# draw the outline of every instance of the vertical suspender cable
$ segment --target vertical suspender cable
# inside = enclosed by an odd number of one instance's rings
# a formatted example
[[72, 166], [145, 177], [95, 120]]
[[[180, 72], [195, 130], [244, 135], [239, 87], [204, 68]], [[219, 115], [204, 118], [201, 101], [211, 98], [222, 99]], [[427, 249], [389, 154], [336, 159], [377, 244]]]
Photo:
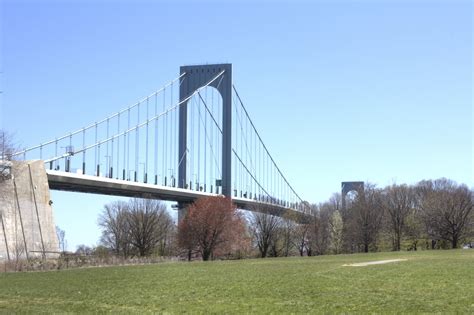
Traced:
[[[222, 160], [219, 158], [221, 153], [220, 144], [219, 137], [220, 139], [219, 133], [215, 127], [211, 125], [212, 127], [213, 133], [215, 133], [214, 142], [212, 142], [212, 145], [217, 153], [217, 159], [218, 163]], [[217, 123], [220, 125], [222, 121], [222, 118], [220, 114], [222, 105], [221, 102], [221, 97], [219, 93], [216, 94], [217, 102]], [[215, 183], [219, 176], [216, 167], [214, 167], [213, 170], [213, 180]], [[219, 193], [219, 188], [216, 184], [216, 193]]]
[[[168, 113], [166, 112], [165, 114], [163, 126], [163, 168], [162, 172], [163, 172], [164, 185], [167, 186], [167, 158], [168, 154], [167, 147], [167, 131]], [[165, 87], [163, 94], [163, 110], [165, 113], [166, 101], [166, 89]]]
[[[70, 164], [70, 155], [65, 158], [66, 166], [65, 170], [66, 172], [70, 172], [71, 171]], [[70, 148], [66, 147], [66, 153], [69, 154], [72, 150], [72, 134], [70, 134], [69, 137], [69, 147]]]
[[[241, 149], [240, 155], [242, 159], [244, 158], [243, 153], [244, 153], [243, 149], [244, 137], [244, 133], [241, 122], [241, 118], [240, 119], [241, 129], [240, 136], [241, 134], [240, 141], [240, 151]], [[242, 193], [243, 189], [244, 190], [245, 179], [244, 177], [245, 175], [242, 169], [241, 172], [241, 197], [243, 196]], [[241, 116], [242, 110], [240, 110], [240, 116]]]
[[[95, 164], [96, 172], [95, 170], [96, 176], [99, 176], [99, 167], [98, 162], [99, 164], [98, 152], [98, 148], [96, 145], [94, 149], [95, 151]], [[97, 144], [98, 140], [98, 125], [96, 121], [95, 126], [95, 144]]]
[[145, 153], [146, 151], [145, 164], [144, 179], [144, 183], [147, 183], [148, 171], [148, 164], [149, 146], [148, 148], [149, 140], [149, 98], [147, 98], [146, 105], [146, 148]]
[[[258, 172], [257, 149], [257, 141], [255, 131], [254, 134], [254, 152], [255, 170], [255, 175], [256, 177]], [[258, 193], [257, 192], [257, 183], [255, 183], [254, 190], [254, 194]]]
[[[199, 186], [201, 183], [201, 179], [200, 175], [201, 171], [201, 165], [200, 161], [201, 155], [201, 142], [200, 135], [201, 125], [198, 121], [198, 138], [197, 136], [198, 142], [197, 146], [198, 150], [198, 157], [197, 161], [198, 167], [198, 180]], [[201, 115], [201, 106], [198, 106], [198, 112], [199, 118]], [[206, 97], [206, 102], [207, 100], [207, 95], [208, 89], [207, 87], [205, 91]]]
[[[206, 175], [207, 167], [207, 146], [206, 139], [204, 138], [203, 143], [204, 143], [204, 191], [206, 191], [207, 179], [207, 173]], [[207, 111], [205, 111], [204, 114], [204, 133], [203, 138], [206, 134], [207, 130]], [[206, 102], [207, 100], [207, 90], [209, 90], [210, 89], [206, 89]]]
[[[263, 169], [262, 158], [262, 148], [260, 142], [258, 148], [259, 170], [259, 181], [262, 182], [263, 182], [263, 178], [262, 173]], [[259, 195], [263, 194], [262, 193], [261, 188], [259, 188]]]
[[135, 148], [135, 164], [134, 177], [134, 181], [137, 182], [138, 178], [139, 158], [139, 127], [138, 127], [140, 123], [140, 103], [138, 103], [137, 110], [137, 122]]
[[[85, 161], [86, 151], [85, 149], [82, 153], [82, 173], [85, 174], [86, 174], [86, 166]], [[83, 128], [83, 148], [85, 148], [85, 134], [86, 130], [87, 129]]]
[[[116, 176], [117, 180], [119, 177], [119, 173], [118, 175], [119, 169], [120, 151], [120, 137], [117, 137], [117, 155], [116, 172]], [[120, 133], [120, 113], [119, 111], [117, 118], [117, 135], [121, 134]]]
[[100, 176], [100, 166], [101, 162], [100, 157], [100, 150], [101, 148], [100, 141], [97, 147], [98, 153], [98, 159], [97, 172], [97, 176]]
[[[56, 138], [55, 143], [55, 155], [57, 158], [58, 154], [58, 141]], [[59, 169], [58, 168], [58, 160], [56, 160], [55, 163], [55, 170]]]
[[[170, 111], [170, 125], [169, 123], [170, 132], [169, 136], [170, 136], [169, 160], [169, 167], [168, 165], [169, 170], [169, 174], [170, 186], [173, 186], [173, 175], [174, 155], [173, 157], [174, 150], [173, 152], [174, 146], [174, 111]], [[169, 108], [173, 107], [172, 106], [173, 89], [173, 85], [171, 85], [170, 89]]]
[[[106, 147], [106, 167], [105, 174], [106, 172], [106, 177], [110, 177], [110, 173], [111, 157], [109, 154], [109, 144], [107, 140]], [[109, 139], [109, 118], [107, 118], [106, 125], [106, 139]], [[112, 146], [113, 144], [113, 138], [112, 140]], [[113, 148], [112, 151], [113, 153]]]
[[[250, 134], [249, 133], [248, 125], [248, 121], [246, 118], [246, 129], [248, 145], [249, 149], [247, 151], [247, 155], [249, 158], [251, 168], [250, 169], [253, 173], [254, 171], [254, 167], [251, 154], [252, 142], [252, 138]], [[247, 173], [248, 186], [247, 193], [248, 193], [247, 197], [250, 198], [251, 190], [252, 192], [253, 182], [249, 174]]]
[[[215, 130], [211, 124], [209, 128], [211, 129], [209, 133], [210, 134], [209, 149], [209, 161], [212, 161], [211, 157], [212, 151], [213, 146], [214, 148], [215, 142], [215, 138], [214, 134]], [[216, 172], [215, 168], [212, 163], [210, 163], [209, 168], [209, 178], [211, 187], [213, 187], [215, 182], [216, 176]], [[215, 115], [214, 108], [214, 94], [215, 90], [212, 90], [212, 95], [211, 106], [212, 110], [211, 111], [212, 115]], [[207, 132], [208, 131], [207, 126], [207, 113], [205, 117], [206, 131]], [[215, 187], [215, 190], [217, 194], [217, 187]], [[219, 121], [219, 117], [217, 117], [217, 122]], [[217, 94], [217, 98], [219, 97]], [[219, 104], [217, 104], [218, 108]], [[217, 147], [216, 150], [218, 150]]]
[[[158, 183], [158, 151], [158, 119], [155, 119], [155, 140], [154, 151], [154, 165], [155, 173], [154, 171], [155, 180], [154, 182], [156, 186]], [[158, 93], [156, 93], [155, 96], [155, 118], [158, 114], [158, 102], [157, 104]]]
[[112, 137], [111, 142], [111, 150], [110, 154], [109, 169], [109, 178], [113, 178], [113, 171], [114, 153], [114, 137]]
[[[233, 175], [234, 183], [234, 197], [237, 197], [237, 193], [238, 189], [237, 182], [238, 169], [237, 160], [238, 159], [234, 158], [234, 177]], [[234, 123], [233, 124], [234, 128], [233, 132], [234, 136], [234, 146], [237, 146], [237, 116], [236, 112], [233, 116]], [[234, 106], [235, 111], [237, 111], [237, 103], [235, 103]]]
[[[170, 185], [172, 188], [173, 184], [173, 176], [174, 156], [174, 111], [173, 109], [170, 113], [170, 125], [169, 123], [170, 132], [169, 136], [170, 140], [169, 159], [169, 175]], [[173, 107], [172, 106], [172, 102], [173, 88], [171, 85], [170, 91], [169, 108]]]
[[126, 150], [127, 142], [127, 137], [128, 133], [124, 133], [123, 138], [124, 141], [123, 146], [123, 170], [122, 179], [125, 180], [127, 179], [126, 169], [127, 163], [126, 165], [127, 148]]
[[[246, 145], [247, 147], [247, 143], [251, 141], [250, 140], [248, 134], [248, 121], [249, 120], [245, 119], [245, 139]], [[249, 196], [249, 180], [250, 180], [248, 172], [245, 172], [246, 189], [247, 199]], [[252, 163], [248, 150], [246, 150], [246, 165], [249, 165], [249, 160], [251, 165]]]
[[194, 110], [195, 104], [195, 97], [192, 97], [188, 103], [191, 106], [187, 108], [187, 109], [189, 113], [190, 128], [188, 133], [188, 137], [190, 144], [189, 163], [189, 183], [185, 183], [185, 184], [189, 184], [189, 189], [192, 190], [194, 189], [193, 184], [193, 179], [195, 183], [196, 179], [192, 177], [195, 175], [194, 174], [194, 161], [195, 161], [194, 157], [195, 153], [194, 142], [194, 117], [195, 117], [194, 113], [195, 109]]
[[[218, 163], [222, 165], [222, 142], [223, 136], [219, 134], [215, 127], [214, 129], [216, 133], [216, 146]], [[222, 123], [223, 117], [222, 112], [223, 114], [223, 99], [221, 95], [217, 94], [218, 101], [218, 105], [217, 110], [218, 108], [218, 115], [217, 115], [220, 128], [222, 129]], [[219, 174], [221, 181], [222, 179], [222, 174]], [[217, 178], [218, 175], [216, 171], [215, 177]]]
[[[127, 131], [127, 164], [126, 175], [128, 180], [131, 180], [130, 175], [130, 131]], [[126, 130], [130, 130], [131, 120], [130, 113], [130, 109], [128, 109], [128, 129]]]

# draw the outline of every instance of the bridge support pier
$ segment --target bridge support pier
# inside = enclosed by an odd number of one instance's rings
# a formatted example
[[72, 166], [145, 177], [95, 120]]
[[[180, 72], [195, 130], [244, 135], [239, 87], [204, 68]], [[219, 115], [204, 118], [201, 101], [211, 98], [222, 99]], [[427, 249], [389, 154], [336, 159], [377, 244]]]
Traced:
[[177, 206], [178, 214], [178, 226], [180, 223], [184, 218], [186, 216], [189, 204], [190, 203], [178, 203], [178, 208]]

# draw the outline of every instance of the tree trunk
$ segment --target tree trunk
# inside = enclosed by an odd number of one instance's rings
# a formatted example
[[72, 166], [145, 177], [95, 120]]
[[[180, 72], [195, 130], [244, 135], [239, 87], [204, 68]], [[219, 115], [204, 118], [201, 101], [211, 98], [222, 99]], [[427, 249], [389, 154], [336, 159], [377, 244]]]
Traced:
[[453, 236], [452, 243], [452, 248], [455, 249], [457, 248], [458, 244], [458, 238], [457, 236]]
[[364, 252], [367, 253], [369, 252], [369, 245], [370, 244], [366, 243], [364, 245]]
[[399, 232], [398, 232], [396, 236], [396, 244], [395, 251], [400, 251], [401, 245], [401, 236]]
[[211, 255], [211, 251], [206, 249], [204, 249], [202, 255], [203, 261], [208, 261]]

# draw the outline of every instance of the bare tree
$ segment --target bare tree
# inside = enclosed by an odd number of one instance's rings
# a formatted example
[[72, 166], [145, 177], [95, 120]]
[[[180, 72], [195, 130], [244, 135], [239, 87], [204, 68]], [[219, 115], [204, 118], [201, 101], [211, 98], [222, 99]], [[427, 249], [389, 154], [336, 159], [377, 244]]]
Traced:
[[[311, 226], [312, 219], [308, 221], [301, 222], [297, 224], [294, 230], [294, 238], [293, 236], [294, 245], [298, 250], [300, 256], [304, 256], [304, 254], [311, 255], [310, 249], [308, 253], [308, 249], [310, 246], [309, 241], [309, 237]], [[304, 213], [308, 218], [312, 218], [315, 209], [313, 204], [312, 206], [308, 201], [304, 201], [303, 204]]]
[[93, 254], [94, 250], [89, 246], [82, 244], [77, 246], [75, 254], [76, 253], [78, 255], [88, 256]]
[[[255, 212], [252, 214], [251, 221], [250, 225], [251, 225], [253, 234], [259, 251], [262, 258], [267, 257], [272, 245], [274, 246], [274, 251], [276, 248], [276, 244], [278, 241], [279, 234], [279, 230], [281, 226], [281, 220], [279, 217], [268, 214], [271, 211], [265, 211], [265, 209], [259, 209], [259, 212]], [[270, 206], [264, 205], [259, 205], [259, 207], [268, 207]]]
[[297, 225], [295, 231], [295, 236], [294, 241], [300, 255], [300, 256], [304, 256], [305, 251], [306, 253], [306, 249], [308, 238], [308, 236], [310, 225], [306, 223], [305, 223]]
[[397, 185], [393, 185], [388, 187], [384, 190], [383, 203], [384, 208], [389, 215], [390, 225], [393, 236], [392, 248], [395, 252], [400, 250], [402, 236], [405, 229], [407, 218], [413, 210], [414, 206], [415, 197], [413, 189], [406, 185]]
[[140, 256], [149, 256], [167, 236], [171, 226], [172, 226], [172, 220], [166, 209], [166, 206], [160, 201], [149, 199], [132, 199], [129, 203], [129, 209], [127, 218], [129, 227], [129, 240], [132, 245], [137, 251]]
[[327, 253], [330, 243], [330, 219], [331, 215], [334, 210], [334, 203], [326, 202], [318, 206], [314, 204], [310, 206], [310, 220], [308, 224], [308, 229], [306, 245], [306, 251], [308, 256], [317, 255], [322, 255]]
[[353, 204], [351, 211], [353, 211], [352, 233], [357, 243], [362, 246], [362, 252], [368, 252], [370, 248], [376, 248], [377, 237], [382, 224], [383, 214], [383, 208], [380, 190], [373, 185], [368, 183], [364, 185], [364, 191], [358, 194]]
[[280, 230], [283, 250], [283, 256], [288, 257], [291, 253], [295, 244], [296, 231], [298, 227], [296, 215], [290, 213], [286, 213], [281, 220], [281, 226]]
[[426, 238], [425, 230], [423, 226], [423, 221], [421, 217], [420, 212], [416, 208], [410, 212], [405, 221], [404, 234], [411, 243], [409, 250], [418, 250], [418, 244], [421, 239]]
[[338, 210], [337, 211], [341, 210], [342, 206], [342, 197], [340, 193], [334, 193], [330, 198], [328, 202], [330, 208], [334, 211]]
[[102, 229], [101, 243], [110, 249], [118, 256], [129, 257], [131, 248], [130, 239], [130, 229], [128, 219], [128, 203], [121, 201], [115, 201], [104, 206], [102, 213], [99, 216], [98, 224]]
[[11, 163], [8, 161], [11, 161], [13, 157], [13, 153], [17, 150], [16, 145], [11, 134], [5, 131], [0, 129], [0, 182], [11, 178]]
[[157, 246], [157, 254], [161, 256], [169, 256], [173, 254], [177, 245], [177, 241], [176, 237], [177, 231], [177, 227], [175, 223], [168, 213], [168, 217], [164, 217], [160, 225], [161, 236], [159, 242]]
[[345, 197], [345, 207], [341, 207], [338, 209], [341, 215], [343, 222], [343, 251], [345, 252], [352, 253], [357, 252], [359, 247], [358, 236], [358, 229], [356, 217], [355, 204], [359, 195], [363, 195], [364, 191], [360, 190], [361, 191], [352, 191], [348, 193]]
[[56, 234], [58, 239], [59, 247], [60, 250], [63, 254], [66, 250], [67, 248], [67, 241], [65, 237], [65, 231], [63, 230], [58, 226], [56, 226]]
[[102, 235], [101, 240], [102, 244], [109, 248], [118, 256], [127, 257], [131, 255], [147, 256], [153, 253], [161, 255], [169, 254], [169, 246], [173, 239], [173, 233], [175, 229], [174, 223], [164, 204], [157, 200], [145, 199], [132, 199], [127, 202], [118, 201], [105, 205], [103, 210], [99, 217], [98, 223], [102, 230]]
[[472, 233], [473, 220], [473, 206], [472, 193], [466, 185], [458, 185], [453, 181], [443, 178], [433, 181], [422, 181], [417, 185], [418, 199], [420, 209], [426, 226], [427, 232], [434, 240], [444, 240], [451, 243], [452, 248], [457, 248], [460, 240], [466, 237]]

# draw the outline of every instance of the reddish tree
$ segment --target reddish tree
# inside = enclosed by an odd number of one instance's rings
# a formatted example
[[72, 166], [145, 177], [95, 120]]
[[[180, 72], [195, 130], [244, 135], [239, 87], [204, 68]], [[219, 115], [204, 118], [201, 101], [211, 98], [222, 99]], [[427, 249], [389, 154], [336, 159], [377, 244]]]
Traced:
[[232, 249], [233, 241], [239, 238], [235, 237], [242, 232], [243, 221], [232, 202], [230, 198], [218, 197], [203, 197], [198, 199], [188, 207], [186, 215], [179, 224], [178, 231], [178, 241], [180, 246], [188, 251], [188, 258], [190, 258], [190, 254], [192, 250], [198, 251], [201, 255], [203, 260], [206, 261], [213, 257], [215, 253], [222, 253], [227, 252]]
[[194, 238], [194, 233], [193, 229], [194, 227], [191, 223], [191, 219], [188, 215], [189, 213], [189, 209], [185, 216], [178, 224], [178, 246], [185, 250], [186, 250], [187, 256], [188, 261], [191, 261], [193, 252], [197, 246], [196, 241]]

